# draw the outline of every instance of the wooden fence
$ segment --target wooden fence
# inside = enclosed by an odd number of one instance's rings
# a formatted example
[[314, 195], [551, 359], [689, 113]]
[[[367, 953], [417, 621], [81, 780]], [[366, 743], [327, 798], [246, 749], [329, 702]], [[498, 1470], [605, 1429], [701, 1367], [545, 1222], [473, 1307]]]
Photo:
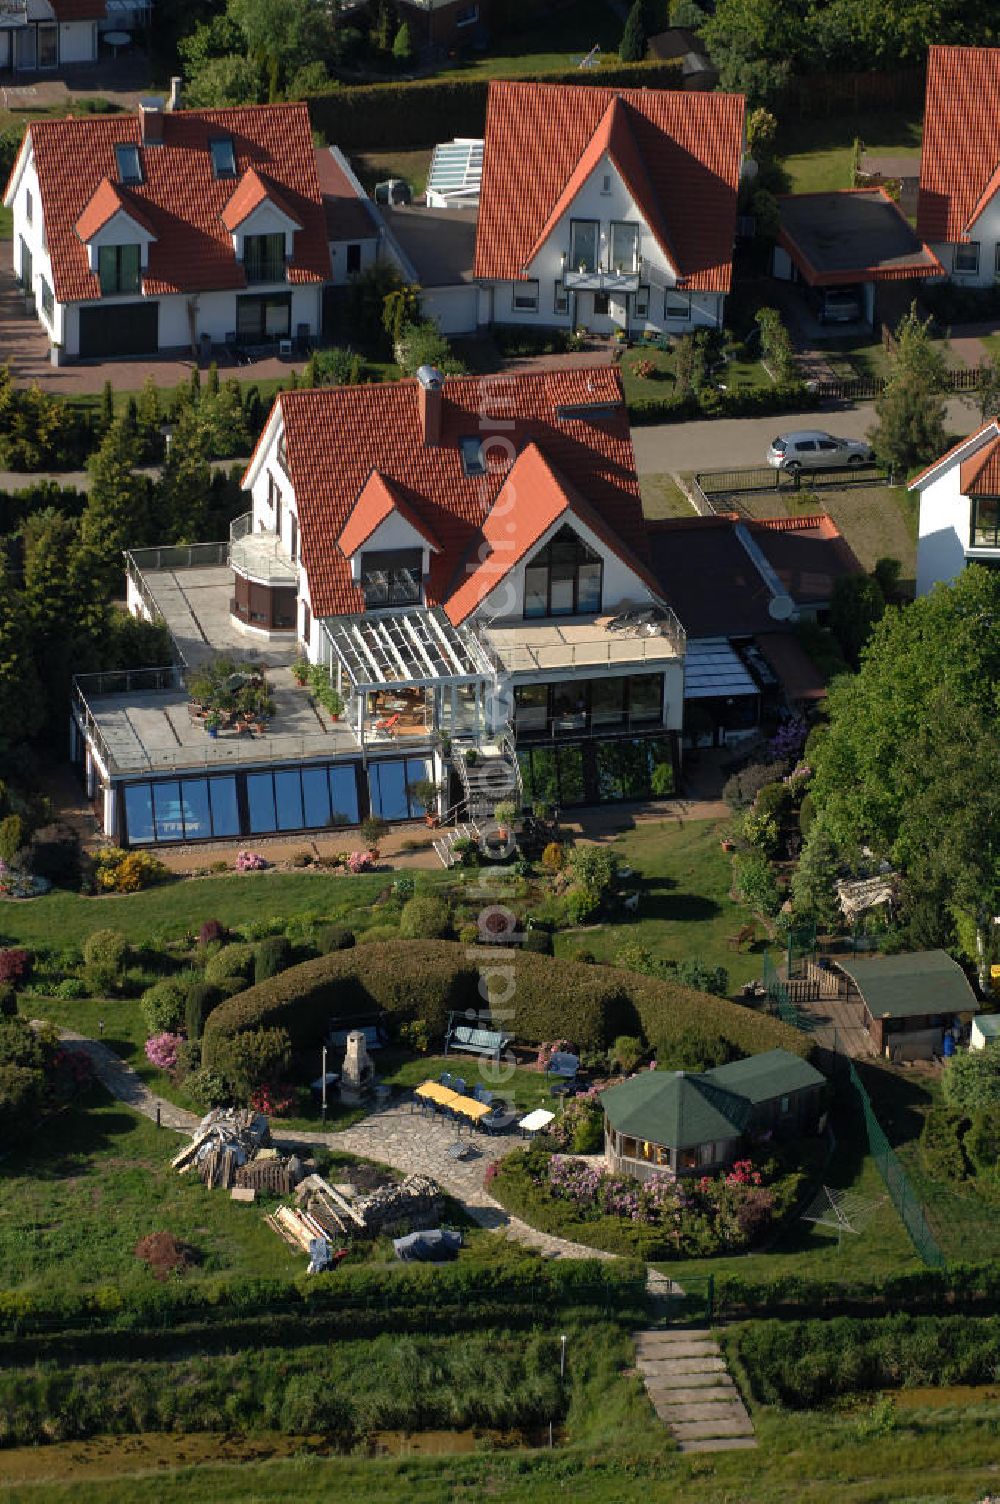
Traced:
[[824, 72], [801, 75], [791, 80], [784, 93], [783, 102], [786, 108], [805, 116], [921, 107], [924, 99], [925, 73], [922, 67], [906, 70], [839, 73]]

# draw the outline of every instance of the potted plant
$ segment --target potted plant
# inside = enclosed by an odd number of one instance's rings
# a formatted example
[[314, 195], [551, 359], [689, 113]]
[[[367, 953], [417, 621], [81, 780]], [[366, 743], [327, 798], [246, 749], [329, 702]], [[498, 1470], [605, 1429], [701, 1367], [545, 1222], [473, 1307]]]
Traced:
[[465, 752], [464, 757], [467, 768], [473, 768], [476, 764], [478, 756], [477, 749], [469, 747]]
[[216, 738], [223, 723], [222, 715], [217, 710], [213, 710], [204, 716], [205, 729], [210, 737]]
[[369, 852], [375, 857], [377, 853], [379, 841], [387, 832], [389, 827], [386, 821], [377, 816], [367, 816], [360, 824], [362, 837]]
[[300, 657], [292, 664], [291, 669], [292, 676], [294, 681], [298, 687], [305, 687], [310, 678], [310, 665], [308, 661], [305, 657]]
[[500, 842], [506, 842], [508, 838], [510, 825], [516, 817], [517, 809], [514, 801], [499, 801], [494, 807], [494, 817], [498, 824], [497, 834]]
[[439, 796], [439, 787], [433, 780], [425, 778], [416, 781], [408, 787], [408, 791], [413, 800], [423, 808], [426, 824], [431, 827], [436, 826], [438, 818], [437, 811]]
[[324, 702], [332, 722], [338, 722], [341, 720], [344, 708], [344, 702], [342, 697], [332, 686]]

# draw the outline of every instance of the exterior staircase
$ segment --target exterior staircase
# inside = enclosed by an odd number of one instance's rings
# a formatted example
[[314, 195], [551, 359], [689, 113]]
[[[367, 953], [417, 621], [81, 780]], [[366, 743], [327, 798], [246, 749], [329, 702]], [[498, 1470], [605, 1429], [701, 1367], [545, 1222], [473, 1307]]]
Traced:
[[434, 849], [443, 866], [448, 869], [460, 864], [461, 855], [454, 850], [455, 843], [461, 840], [479, 841], [480, 831], [476, 824], [459, 821], [452, 828], [445, 831], [433, 841]]
[[675, 1327], [646, 1330], [635, 1334], [637, 1364], [656, 1415], [671, 1429], [681, 1452], [706, 1452], [752, 1449], [757, 1445], [752, 1421], [726, 1367], [722, 1352], [708, 1329]]
[[521, 777], [512, 733], [505, 731], [492, 742], [486, 743], [476, 749], [476, 759], [472, 766], [467, 763], [465, 755], [460, 751], [453, 761], [463, 789], [465, 807], [469, 818], [478, 823], [486, 823], [493, 819], [496, 804], [509, 801], [520, 807], [522, 795]]

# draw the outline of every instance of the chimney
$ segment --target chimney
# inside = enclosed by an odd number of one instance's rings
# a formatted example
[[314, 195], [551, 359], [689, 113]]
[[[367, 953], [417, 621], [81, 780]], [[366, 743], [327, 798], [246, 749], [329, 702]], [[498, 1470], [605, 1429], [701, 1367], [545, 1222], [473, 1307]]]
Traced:
[[182, 82], [182, 76], [172, 76], [170, 80], [170, 92], [167, 109], [172, 112], [180, 110], [182, 106], [181, 94]]
[[419, 399], [419, 409], [424, 447], [437, 447], [441, 441], [443, 393], [443, 376], [439, 370], [429, 365], [422, 365], [417, 372]]
[[147, 146], [155, 146], [163, 144], [163, 102], [161, 98], [149, 97], [140, 100], [139, 108], [142, 145]]

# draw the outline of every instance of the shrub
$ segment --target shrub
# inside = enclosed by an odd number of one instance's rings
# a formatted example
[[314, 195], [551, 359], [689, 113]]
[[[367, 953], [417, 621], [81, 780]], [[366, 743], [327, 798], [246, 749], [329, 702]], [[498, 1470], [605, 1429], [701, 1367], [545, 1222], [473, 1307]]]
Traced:
[[415, 895], [415, 880], [411, 874], [403, 874], [394, 879], [392, 886], [392, 894], [398, 902], [405, 904]]
[[81, 875], [80, 844], [76, 832], [68, 825], [57, 823], [42, 827], [35, 832], [28, 843], [25, 854], [26, 864], [31, 872], [46, 879], [55, 885], [72, 889], [78, 887]]
[[212, 1010], [222, 999], [222, 994], [218, 987], [205, 982], [194, 982], [187, 989], [184, 1012], [185, 1029], [189, 1040], [194, 1041], [201, 1039], [205, 1021]]
[[769, 818], [779, 823], [791, 804], [793, 796], [792, 788], [783, 781], [763, 785], [757, 792], [752, 806], [754, 815], [760, 818]]
[[0, 983], [7, 983], [17, 986], [28, 980], [32, 967], [32, 954], [24, 948], [0, 948]]
[[780, 897], [775, 877], [767, 857], [760, 850], [736, 855], [733, 862], [734, 886], [738, 897], [747, 907], [765, 916], [775, 916], [780, 906]]
[[168, 978], [155, 984], [143, 993], [140, 1004], [147, 1027], [154, 1034], [178, 1030], [185, 1018], [188, 990], [186, 983], [180, 979]]
[[287, 1030], [279, 1027], [261, 1027], [249, 1030], [225, 1041], [217, 1051], [213, 1063], [239, 1099], [246, 1103], [254, 1092], [279, 1080], [288, 1071], [291, 1055], [291, 1043]]
[[525, 932], [521, 943], [523, 949], [536, 954], [553, 955], [553, 942], [551, 934], [545, 930], [533, 928]]
[[754, 807], [745, 813], [742, 824], [742, 832], [745, 839], [751, 846], [767, 855], [773, 854], [777, 848], [779, 835], [777, 822], [772, 816], [759, 814]]
[[812, 794], [806, 794], [802, 800], [799, 811], [799, 827], [803, 840], [807, 837], [816, 815], [815, 803]]
[[638, 1065], [644, 1052], [642, 1040], [634, 1036], [622, 1035], [616, 1039], [609, 1053], [609, 1062], [612, 1068], [625, 1073], [632, 1073]]
[[282, 935], [274, 935], [261, 940], [256, 947], [254, 962], [254, 983], [258, 984], [276, 975], [291, 964], [292, 948], [287, 938]]
[[12, 982], [0, 982], [0, 1017], [12, 1017], [17, 1015], [17, 995]]
[[357, 944], [365, 946], [375, 943], [393, 942], [399, 938], [399, 932], [396, 927], [390, 924], [373, 925], [357, 934]]
[[480, 935], [478, 923], [473, 922], [461, 925], [458, 932], [458, 940], [465, 946], [477, 946], [480, 942]]
[[98, 852], [94, 859], [94, 873], [96, 886], [99, 892], [132, 893], [156, 885], [168, 879], [170, 874], [166, 866], [148, 851], [129, 851], [115, 847], [107, 847]]
[[224, 925], [217, 919], [208, 919], [203, 922], [199, 929], [198, 938], [199, 946], [204, 947], [214, 944], [223, 944], [227, 937], [227, 931]]
[[355, 943], [355, 935], [351, 930], [341, 925], [326, 925], [317, 932], [315, 942], [317, 950], [323, 955], [352, 948]]
[[177, 1066], [179, 1048], [184, 1042], [182, 1034], [170, 1032], [161, 1032], [146, 1040], [145, 1053], [149, 1061], [158, 1068], [167, 1072], [173, 1072]]
[[9, 866], [14, 864], [27, 839], [28, 829], [22, 817], [17, 814], [11, 814], [0, 820], [0, 860]]
[[969, 1166], [963, 1145], [963, 1138], [968, 1124], [962, 1113], [949, 1109], [945, 1103], [935, 1102], [927, 1112], [920, 1134], [919, 1149], [921, 1163], [929, 1175], [946, 1182], [966, 1179], [969, 1173]]
[[231, 1101], [231, 1093], [224, 1079], [220, 1074], [202, 1067], [192, 1072], [185, 1078], [184, 1089], [198, 1108], [206, 1112], [215, 1107], [225, 1105]]
[[723, 788], [723, 800], [735, 811], [744, 810], [753, 804], [759, 792], [768, 785], [780, 782], [785, 770], [785, 763], [776, 761], [764, 764], [754, 763], [734, 774], [727, 780]]
[[52, 990], [52, 996], [62, 1000], [78, 1000], [87, 996], [88, 990], [86, 983], [82, 979], [75, 977], [67, 977], [60, 980]]
[[660, 1069], [702, 1072], [727, 1063], [737, 1056], [727, 1040], [710, 1034], [694, 1024], [661, 1041], [655, 1041], [657, 1064]]
[[976, 1112], [965, 1138], [963, 1146], [976, 1171], [980, 1173], [995, 1173], [1000, 1156], [1000, 1105], [993, 1104]]
[[447, 936], [451, 928], [451, 914], [448, 905], [441, 899], [430, 896], [415, 896], [405, 903], [400, 919], [399, 932], [403, 939], [441, 939]]
[[707, 966], [695, 957], [668, 964], [669, 968], [679, 981], [689, 988], [720, 997], [729, 996], [729, 978], [727, 969], [721, 966], [713, 968]]
[[240, 872], [267, 870], [271, 865], [261, 854], [246, 850], [242, 850], [237, 853], [236, 864], [236, 870]]
[[946, 1066], [942, 1083], [943, 1096], [950, 1107], [971, 1117], [976, 1111], [1000, 1104], [1000, 1045], [990, 1045], [984, 1049], [953, 1056]]
[[570, 888], [565, 895], [566, 917], [571, 925], [584, 925], [596, 918], [600, 909], [600, 898], [591, 888], [581, 884]]
[[115, 930], [103, 929], [92, 932], [85, 942], [83, 948], [83, 958], [88, 980], [95, 992], [113, 991], [120, 984], [129, 949], [125, 936]]
[[292, 866], [296, 868], [303, 868], [313, 864], [314, 857], [312, 852], [307, 849], [300, 849], [292, 853], [290, 860]]
[[544, 847], [541, 858], [542, 866], [547, 873], [554, 874], [562, 870], [565, 865], [565, 851], [561, 842], [551, 841]]
[[225, 946], [209, 958], [205, 967], [205, 980], [210, 983], [221, 983], [237, 981], [243, 985], [249, 985], [254, 971], [255, 963], [255, 954], [253, 945], [242, 943], [233, 943]]
[[585, 886], [599, 899], [610, 890], [616, 877], [618, 864], [616, 855], [605, 848], [597, 846], [583, 846], [575, 849], [572, 854], [570, 864], [576, 882]]

